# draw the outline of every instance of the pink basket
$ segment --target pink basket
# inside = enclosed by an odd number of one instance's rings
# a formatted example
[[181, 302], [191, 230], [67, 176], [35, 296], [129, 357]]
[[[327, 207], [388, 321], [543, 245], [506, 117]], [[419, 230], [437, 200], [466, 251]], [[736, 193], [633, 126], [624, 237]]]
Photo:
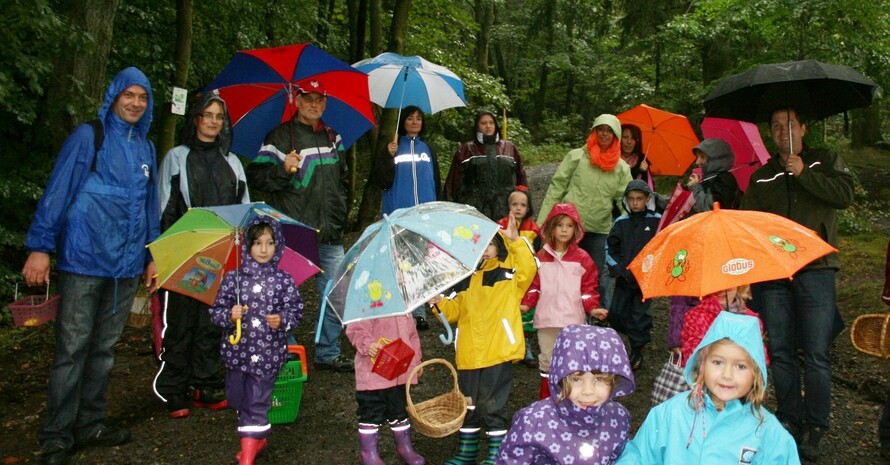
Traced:
[[18, 299], [18, 283], [16, 283], [15, 294], [16, 300], [12, 303], [8, 305], [12, 315], [15, 326], [38, 326], [52, 320], [56, 317], [60, 299], [58, 295], [49, 296], [49, 286], [47, 282], [46, 295], [28, 295]]

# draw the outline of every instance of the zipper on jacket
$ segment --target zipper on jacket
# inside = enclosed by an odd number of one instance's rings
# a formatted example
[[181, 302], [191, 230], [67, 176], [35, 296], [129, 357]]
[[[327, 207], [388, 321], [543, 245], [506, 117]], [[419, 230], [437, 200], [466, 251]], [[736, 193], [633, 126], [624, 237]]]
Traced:
[[411, 167], [412, 171], [412, 179], [414, 202], [415, 206], [419, 204], [418, 183], [416, 170], [415, 137], [411, 137], [410, 140]]

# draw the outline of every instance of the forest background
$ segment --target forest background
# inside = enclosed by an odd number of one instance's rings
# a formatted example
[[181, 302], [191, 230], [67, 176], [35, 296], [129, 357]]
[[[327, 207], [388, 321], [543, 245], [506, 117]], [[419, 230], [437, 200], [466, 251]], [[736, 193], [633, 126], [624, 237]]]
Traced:
[[[581, 145], [589, 133], [591, 121], [600, 113], [618, 113], [642, 103], [689, 116], [695, 126], [704, 117], [703, 98], [719, 79], [763, 63], [810, 59], [855, 67], [887, 90], [890, 79], [890, 0], [421, 0], [215, 0], [10, 0], [0, 12], [0, 194], [4, 215], [0, 225], [0, 302], [10, 302], [25, 256], [24, 237], [61, 143], [77, 124], [94, 118], [109, 79], [119, 70], [130, 65], [142, 68], [152, 83], [156, 105], [151, 135], [160, 156], [177, 143], [183, 118], [169, 113], [172, 86], [190, 89], [190, 98], [206, 86], [238, 50], [310, 42], [349, 63], [387, 51], [422, 57], [451, 69], [463, 79], [469, 107], [440, 113], [427, 118], [427, 139], [437, 148], [444, 177], [457, 144], [469, 139], [474, 114], [481, 108], [508, 114], [508, 132], [529, 165], [558, 162], [569, 148]], [[810, 128], [810, 143], [849, 150], [886, 146], [881, 136], [888, 132], [888, 103], [879, 99], [871, 107], [832, 117]], [[380, 193], [366, 181], [372, 154], [394, 131], [395, 111], [378, 112], [379, 127], [360, 140], [349, 153], [352, 176], [350, 229], [359, 230], [379, 216]], [[869, 214], [886, 210], [887, 202], [869, 200], [859, 187], [856, 205], [842, 215], [842, 232], [853, 235], [870, 231]], [[658, 184], [664, 194], [677, 180], [662, 178]], [[0, 323], [9, 325], [8, 309], [0, 309]]]

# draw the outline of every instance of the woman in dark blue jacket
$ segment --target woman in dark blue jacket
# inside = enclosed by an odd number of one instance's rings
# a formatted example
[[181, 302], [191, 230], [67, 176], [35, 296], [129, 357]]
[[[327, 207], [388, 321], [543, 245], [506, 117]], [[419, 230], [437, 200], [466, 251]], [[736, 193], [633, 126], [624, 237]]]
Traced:
[[398, 128], [398, 140], [390, 142], [378, 155], [369, 179], [383, 191], [382, 214], [390, 214], [396, 209], [410, 207], [423, 203], [438, 200], [440, 191], [440, 174], [438, 161], [434, 151], [420, 137], [424, 131], [424, 114], [417, 106], [409, 106], [402, 110]]

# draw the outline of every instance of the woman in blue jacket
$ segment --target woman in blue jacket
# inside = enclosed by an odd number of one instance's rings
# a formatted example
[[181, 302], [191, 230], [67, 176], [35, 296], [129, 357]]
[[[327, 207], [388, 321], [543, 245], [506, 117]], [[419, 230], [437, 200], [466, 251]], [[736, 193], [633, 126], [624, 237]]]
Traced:
[[756, 317], [722, 312], [717, 317], [693, 354], [685, 370], [686, 379], [693, 391], [680, 393], [651, 410], [633, 440], [628, 443], [617, 464], [721, 464], [728, 463], [751, 464], [800, 464], [795, 441], [773, 414], [762, 406], [766, 394], [767, 368], [759, 321]]
[[379, 152], [369, 180], [379, 187], [383, 192], [382, 214], [390, 214], [396, 209], [410, 207], [423, 203], [438, 200], [440, 192], [440, 177], [439, 164], [435, 153], [420, 137], [424, 131], [424, 116], [422, 110], [415, 106], [408, 106], [402, 110], [398, 128], [398, 141], [391, 142]]

